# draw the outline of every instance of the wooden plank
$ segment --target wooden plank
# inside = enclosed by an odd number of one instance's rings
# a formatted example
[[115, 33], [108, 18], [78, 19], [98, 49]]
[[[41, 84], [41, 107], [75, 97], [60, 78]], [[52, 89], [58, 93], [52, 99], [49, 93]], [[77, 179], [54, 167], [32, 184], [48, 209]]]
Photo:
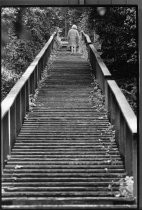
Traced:
[[79, 3], [80, 5], [79, 0], [68, 0], [67, 3], [64, 4], [69, 5], [79, 5]]
[[[97, 209], [95, 210], [101, 209], [105, 210], [106, 209], [123, 209], [121, 210], [127, 209], [125, 210], [130, 209], [135, 209], [138, 207], [135, 205], [124, 205], [126, 204], [122, 205], [96, 205], [98, 204], [94, 205], [93, 204], [83, 205], [76, 205], [78, 204], [71, 205], [71, 207], [67, 205], [36, 205], [32, 204], [34, 205], [30, 205], [30, 209], [34, 209], [34, 210], [38, 208], [39, 209], [44, 209], [48, 210], [57, 209], [63, 210], [72, 209], [93, 209], [91, 210]], [[5, 205], [1, 206], [5, 209], [14, 209], [14, 210], [18, 209], [22, 209], [23, 207], [23, 205], [14, 205], [11, 207], [9, 207]], [[28, 209], [29, 210], [29, 205], [24, 205], [24, 209]], [[107, 197], [106, 199], [108, 199]]]
[[140, 0], [85, 0], [85, 5], [89, 5], [87, 4], [94, 5], [105, 5], [106, 3], [106, 5], [110, 4], [108, 5], [112, 4], [116, 5], [123, 4], [124, 5], [125, 4], [129, 5], [127, 4], [134, 5], [138, 5], [139, 1]]
[[2, 129], [3, 137], [2, 135], [3, 139], [1, 139], [2, 143], [2, 162], [3, 160], [2, 164], [2, 167], [4, 167], [5, 163], [4, 161], [7, 159], [7, 155], [9, 154], [9, 124], [8, 126], [9, 120], [9, 118], [8, 114], [10, 113], [7, 113], [4, 117], [2, 123], [2, 127], [3, 131]]
[[[11, 157], [4, 171], [3, 180], [3, 187], [5, 191], [3, 194], [3, 200], [7, 208], [8, 206], [7, 201], [13, 201], [9, 208], [13, 208], [14, 204], [22, 204], [25, 208], [25, 203], [29, 205], [29, 209], [34, 202], [36, 209], [39, 204], [52, 204], [53, 208], [58, 203], [57, 209], [62, 203], [71, 209], [73, 201], [76, 204], [83, 204], [82, 208], [89, 203], [93, 204], [104, 204], [105, 208], [109, 204], [116, 203], [119, 199], [122, 205], [133, 205], [135, 199], [119, 198], [114, 197], [114, 192], [118, 192], [119, 184], [116, 189], [113, 185], [113, 192], [108, 191], [108, 187], [111, 182], [125, 176], [124, 166], [118, 151], [116, 144], [112, 146], [109, 137], [112, 136], [112, 130], [108, 121], [106, 111], [98, 112], [98, 101], [100, 95], [94, 93], [93, 89], [98, 86], [91, 84], [93, 81], [90, 70], [89, 63], [79, 55], [74, 56], [69, 53], [60, 51], [57, 59], [52, 67], [52, 74], [44, 80], [39, 92], [37, 101], [35, 101], [36, 106], [33, 111], [29, 113], [28, 119], [25, 121], [12, 151]], [[88, 99], [92, 95], [91, 91], [94, 95], [94, 100], [93, 104]], [[116, 162], [108, 167], [108, 158], [110, 163]], [[23, 142], [22, 138], [26, 138], [28, 142]], [[9, 188], [5, 182], [6, 181], [10, 183]], [[33, 116], [36, 121], [33, 125]], [[99, 105], [103, 106], [103, 103], [100, 101]], [[42, 107], [37, 105], [42, 102]], [[96, 105], [92, 110], [92, 104]], [[42, 116], [45, 120], [43, 125]], [[54, 121], [58, 120], [58, 125]], [[106, 133], [108, 128], [110, 133]], [[90, 185], [90, 181], [95, 183]], [[97, 138], [99, 133], [100, 139]], [[40, 139], [44, 138], [44, 142]], [[79, 125], [84, 122], [84, 125]], [[92, 127], [89, 126], [93, 123]], [[41, 185], [41, 180], [43, 184]], [[33, 184], [28, 184], [30, 182]]]
[[112, 0], [111, 4], [120, 5], [126, 5], [127, 4], [127, 0], [118, 0], [120, 1], [116, 0]]
[[140, 3], [138, 2], [142, 0], [127, 0], [127, 4], [136, 5], [137, 5]]
[[99, 66], [100, 66], [100, 68], [104, 76], [111, 76], [111, 73], [110, 72], [101, 58], [95, 49], [96, 48], [92, 45], [94, 44], [91, 44], [89, 45], [91, 49], [95, 56]]
[[127, 123], [127, 124], [131, 130], [132, 133], [135, 134], [137, 133], [137, 118], [129, 104], [126, 99], [124, 95], [120, 89], [117, 84], [114, 80], [108, 80], [108, 84], [111, 89], [111, 90], [114, 95], [116, 100], [123, 115]]
[[121, 4], [126, 4], [137, 5], [139, 4], [139, 0], [1, 0], [0, 3], [1, 6], [7, 6], [24, 5], [46, 5], [44, 6], [53, 5], [59, 6], [66, 5], [98, 5], [108, 5], [112, 4], [116, 5]]
[[14, 144], [16, 135], [16, 103], [15, 103], [11, 106], [10, 113], [10, 131], [11, 133], [10, 137], [11, 139], [10, 144], [11, 149], [12, 148]]
[[3, 121], [1, 121], [1, 172], [3, 169], [4, 165], [4, 161], [3, 148], [3, 138], [4, 140], [3, 136], [4, 138], [3, 133]]
[[96, 6], [101, 5], [114, 5], [112, 4], [117, 5], [123, 5], [127, 4], [127, 0], [85, 0], [85, 5], [98, 5]]
[[85, 3], [85, 0], [79, 0], [79, 4], [82, 5], [86, 4]]
[[55, 5], [59, 6], [66, 5], [79, 5], [79, 0], [1, 0], [0, 5], [4, 6], [13, 5], [13, 6], [16, 5], [39, 5], [37, 6], [42, 5], [52, 5], [50, 6]]
[[98, 5], [99, 4], [99, 0], [85, 0], [85, 5]]

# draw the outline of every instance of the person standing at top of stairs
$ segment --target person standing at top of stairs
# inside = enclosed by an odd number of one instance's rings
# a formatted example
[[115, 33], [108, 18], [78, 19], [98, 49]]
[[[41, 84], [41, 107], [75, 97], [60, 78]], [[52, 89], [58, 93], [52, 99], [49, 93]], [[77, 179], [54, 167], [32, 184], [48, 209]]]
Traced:
[[74, 24], [70, 30], [69, 30], [67, 38], [69, 45], [70, 48], [71, 46], [71, 51], [72, 55], [74, 53], [76, 53], [76, 49], [78, 45], [79, 41], [79, 34], [77, 28], [76, 24], [75, 26]]

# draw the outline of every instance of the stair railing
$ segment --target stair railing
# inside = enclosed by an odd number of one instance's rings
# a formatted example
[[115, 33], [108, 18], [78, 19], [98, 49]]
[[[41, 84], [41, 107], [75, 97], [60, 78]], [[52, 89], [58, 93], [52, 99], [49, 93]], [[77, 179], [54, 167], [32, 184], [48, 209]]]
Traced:
[[1, 107], [1, 166], [3, 171], [3, 169], [6, 161], [11, 152], [11, 149], [20, 130], [24, 121], [24, 116], [25, 118], [26, 113], [29, 109], [29, 96], [30, 94], [34, 94], [37, 87], [41, 78], [42, 73], [45, 67], [50, 56], [51, 51], [53, 48], [54, 41], [56, 36], [56, 32], [54, 32], [50, 37], [48, 41], [30, 65], [23, 74], [22, 76], [17, 82], [3, 101], [2, 100]]
[[82, 33], [82, 38], [86, 44], [88, 53], [88, 58], [92, 68], [92, 70], [98, 83], [99, 83], [101, 89], [105, 97], [105, 105], [108, 112], [108, 116], [111, 123], [114, 125], [116, 141], [118, 145], [120, 153], [124, 161], [127, 174], [134, 177], [134, 188], [133, 193], [136, 198], [137, 198], [137, 135], [137, 118], [129, 104], [126, 99], [126, 98], [120, 89], [117, 84], [113, 79], [111, 74], [98, 53], [93, 44], [92, 44], [89, 36], [83, 32]]

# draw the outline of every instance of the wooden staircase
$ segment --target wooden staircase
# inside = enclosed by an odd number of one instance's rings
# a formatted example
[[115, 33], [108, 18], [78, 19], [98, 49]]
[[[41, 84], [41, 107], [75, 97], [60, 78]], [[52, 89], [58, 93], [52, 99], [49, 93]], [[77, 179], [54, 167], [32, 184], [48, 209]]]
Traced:
[[96, 209], [135, 208], [135, 203], [133, 197], [129, 198], [119, 196], [119, 180], [126, 176], [124, 165], [119, 153], [114, 137], [114, 133], [108, 120], [106, 112], [103, 107], [99, 108], [99, 99], [94, 95], [96, 87], [94, 85], [89, 63], [83, 59], [80, 55], [70, 55], [70, 52], [60, 51], [53, 65], [53, 69], [41, 87], [36, 101], [36, 105], [25, 120], [19, 135], [16, 140], [13, 148], [2, 175], [2, 186], [3, 190], [2, 197], [2, 207], [5, 209], [71, 209], [75, 208], [82, 209]]

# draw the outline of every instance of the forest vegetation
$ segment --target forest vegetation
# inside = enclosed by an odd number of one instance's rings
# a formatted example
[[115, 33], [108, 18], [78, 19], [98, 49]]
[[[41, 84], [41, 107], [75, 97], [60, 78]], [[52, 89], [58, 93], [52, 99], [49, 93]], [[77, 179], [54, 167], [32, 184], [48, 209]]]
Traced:
[[1, 89], [1, 101], [5, 98], [7, 94], [29, 65], [37, 54], [48, 40], [51, 34], [59, 27], [61, 30], [60, 37], [66, 37], [68, 31], [72, 24], [77, 24], [79, 32], [82, 30], [90, 36], [92, 42], [95, 46], [120, 87], [128, 100], [134, 111], [136, 114], [137, 108], [137, 95], [138, 73], [138, 54], [137, 31], [137, 12], [135, 7], [106, 7], [104, 15], [100, 15], [97, 7], [20, 7], [1, 8], [1, 25], [2, 35], [1, 72], [2, 76], [1, 78], [2, 82]]

